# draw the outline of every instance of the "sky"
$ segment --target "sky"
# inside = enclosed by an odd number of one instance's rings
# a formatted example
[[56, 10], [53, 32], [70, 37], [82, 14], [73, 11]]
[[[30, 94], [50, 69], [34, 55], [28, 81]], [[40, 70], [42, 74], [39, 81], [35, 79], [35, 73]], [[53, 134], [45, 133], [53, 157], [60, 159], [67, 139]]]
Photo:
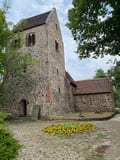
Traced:
[[[65, 25], [68, 21], [68, 16], [67, 18], [68, 11], [71, 7], [72, 9], [72, 0], [6, 0], [8, 1], [10, 6], [9, 13], [7, 16], [7, 20], [10, 21], [11, 21], [16, 24], [20, 19], [22, 19], [37, 15], [48, 11], [55, 7], [56, 8], [59, 21], [61, 29], [63, 39], [65, 56], [65, 65], [66, 71], [68, 71], [70, 73], [74, 80], [78, 80], [91, 79], [93, 78], [97, 69], [101, 68], [106, 72], [112, 65], [111, 63], [107, 63], [109, 59], [113, 59], [114, 58], [110, 56], [106, 56], [103, 58], [93, 59], [89, 58], [83, 60], [79, 60], [77, 55], [75, 52], [77, 47], [75, 42], [72, 37], [71, 32]], [[1, 0], [0, 1], [0, 7], [1, 5]]]

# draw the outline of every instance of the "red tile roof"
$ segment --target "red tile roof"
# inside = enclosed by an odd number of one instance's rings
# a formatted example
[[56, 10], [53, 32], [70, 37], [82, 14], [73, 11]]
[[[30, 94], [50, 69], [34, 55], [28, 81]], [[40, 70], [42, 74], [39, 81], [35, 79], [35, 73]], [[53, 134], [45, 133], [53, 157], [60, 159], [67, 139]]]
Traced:
[[84, 94], [93, 94], [97, 93], [95, 94], [100, 93], [110, 93], [112, 91], [111, 87], [111, 83], [108, 78], [99, 78], [97, 79], [88, 80], [76, 81], [74, 82], [77, 86], [76, 90], [75, 95]]
[[[23, 25], [22, 29], [25, 30], [35, 27], [45, 24], [48, 16], [51, 12], [50, 10], [49, 12], [48, 12], [35, 16], [25, 19], [23, 20], [25, 20], [25, 24]], [[14, 32], [17, 32], [15, 29]]]
[[28, 29], [38, 26], [43, 25], [41, 24], [45, 24], [47, 18], [51, 11], [45, 13], [32, 17], [31, 17], [27, 19], [25, 19], [27, 22], [23, 29], [25, 30]]
[[72, 86], [76, 87], [76, 85], [73, 79], [68, 72], [65, 71], [65, 77], [69, 80], [71, 85], [74, 85]]

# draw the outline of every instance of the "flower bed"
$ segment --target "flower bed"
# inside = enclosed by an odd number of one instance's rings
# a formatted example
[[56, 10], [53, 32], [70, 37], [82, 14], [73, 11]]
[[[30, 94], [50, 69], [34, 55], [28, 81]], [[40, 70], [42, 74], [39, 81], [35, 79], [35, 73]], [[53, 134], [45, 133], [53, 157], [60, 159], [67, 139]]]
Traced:
[[87, 132], [92, 131], [96, 129], [96, 125], [94, 124], [93, 124], [86, 122], [81, 123], [83, 122], [73, 122], [75, 123], [71, 122], [73, 123], [62, 123], [53, 125], [47, 126], [42, 129], [42, 131], [55, 134], [69, 134], [83, 132]]

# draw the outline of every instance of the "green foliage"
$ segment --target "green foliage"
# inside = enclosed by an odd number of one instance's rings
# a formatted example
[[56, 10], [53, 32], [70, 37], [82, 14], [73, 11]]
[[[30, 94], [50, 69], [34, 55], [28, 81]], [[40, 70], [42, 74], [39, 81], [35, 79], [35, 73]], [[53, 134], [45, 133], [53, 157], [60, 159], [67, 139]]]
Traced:
[[115, 105], [115, 107], [116, 107], [120, 108], [120, 90], [115, 89], [114, 92]]
[[99, 156], [93, 156], [90, 158], [87, 159], [89, 160], [104, 160], [104, 158]]
[[2, 160], [15, 159], [17, 150], [21, 147], [20, 146], [17, 140], [14, 139], [9, 132], [4, 129], [0, 129], [0, 160]]
[[97, 137], [100, 139], [106, 139], [108, 135], [104, 133], [101, 132], [97, 134]]
[[77, 42], [77, 52], [79, 55], [79, 59], [91, 57], [93, 58], [102, 57], [105, 55], [111, 55], [115, 56], [116, 55], [120, 55], [120, 1], [118, 0], [110, 0], [112, 1], [105, 0], [97, 1], [93, 0], [87, 1], [89, 0], [73, 0], [72, 2], [73, 8], [69, 9], [68, 16], [68, 20], [69, 20], [67, 24], [68, 27], [71, 31], [75, 41]]
[[[1, 54], [3, 49], [7, 46], [8, 46], [8, 38], [10, 37], [11, 33], [11, 32], [8, 28], [8, 24], [6, 20], [5, 15], [3, 11], [3, 10], [0, 9], [0, 56]], [[0, 57], [1, 59], [1, 55]]]
[[111, 70], [112, 75], [113, 79], [113, 85], [114, 85], [116, 89], [120, 89], [120, 61], [117, 61], [115, 66], [112, 67]]
[[[23, 20], [15, 27], [14, 27], [17, 31], [18, 32], [13, 32], [15, 31], [9, 29], [10, 27], [8, 26], [12, 24], [13, 23], [8, 23], [6, 19], [6, 15], [8, 6], [4, 2], [4, 8], [0, 8], [0, 104], [4, 106], [4, 102], [6, 101], [7, 103], [7, 96], [5, 97], [4, 98], [3, 93], [5, 93], [5, 94], [14, 92], [13, 87], [14, 89], [14, 84], [9, 84], [11, 85], [7, 87], [6, 92], [3, 91], [5, 91], [5, 83], [8, 82], [9, 79], [13, 77], [17, 79], [19, 79], [25, 83], [30, 84], [29, 82], [31, 82], [31, 78], [29, 77], [27, 73], [28, 73], [30, 69], [33, 64], [37, 63], [37, 62], [32, 56], [30, 53], [25, 53], [21, 52], [18, 50], [24, 43], [24, 41], [22, 33], [22, 27], [25, 22]], [[26, 70], [28, 71], [26, 74]], [[12, 25], [11, 27], [13, 27]], [[15, 43], [16, 42], [18, 43]]]
[[3, 124], [5, 119], [6, 117], [7, 119], [8, 114], [5, 113], [0, 111], [0, 124]]
[[66, 124], [62, 124], [61, 127], [64, 129], [72, 129], [73, 127], [73, 129], [77, 128], [77, 123], [69, 124], [71, 123], [64, 123]]
[[0, 112], [0, 160], [6, 160], [15, 159], [17, 150], [21, 147], [20, 146], [17, 140], [13, 138], [13, 137], [10, 132], [8, 132], [5, 128], [5, 124], [4, 120], [7, 116], [9, 114], [3, 113], [5, 112]]
[[24, 26], [27, 24], [27, 21], [23, 19], [21, 19], [17, 24], [13, 26], [14, 33], [15, 32], [22, 31]]
[[105, 70], [99, 69], [96, 71], [96, 74], [94, 78], [102, 78], [107, 77], [106, 73], [103, 71]]

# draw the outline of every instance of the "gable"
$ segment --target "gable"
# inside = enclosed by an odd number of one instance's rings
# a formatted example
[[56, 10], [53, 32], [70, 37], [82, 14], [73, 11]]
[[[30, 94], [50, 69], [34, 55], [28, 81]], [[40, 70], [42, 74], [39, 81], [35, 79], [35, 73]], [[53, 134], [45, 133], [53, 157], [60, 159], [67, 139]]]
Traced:
[[26, 19], [24, 20], [26, 20], [26, 24], [23, 28], [23, 30], [29, 29], [34, 27], [42, 25], [46, 23], [47, 18], [51, 11], [44, 13], [30, 18]]
[[[51, 12], [50, 10], [49, 12], [48, 12], [35, 16], [25, 19], [23, 20], [25, 20], [25, 24], [22, 25], [22, 29], [25, 30], [33, 28], [41, 25], [46, 24], [46, 21], [48, 17]], [[14, 32], [17, 32], [18, 30], [17, 28], [17, 31], [15, 27]], [[19, 22], [18, 25], [19, 27]]]

